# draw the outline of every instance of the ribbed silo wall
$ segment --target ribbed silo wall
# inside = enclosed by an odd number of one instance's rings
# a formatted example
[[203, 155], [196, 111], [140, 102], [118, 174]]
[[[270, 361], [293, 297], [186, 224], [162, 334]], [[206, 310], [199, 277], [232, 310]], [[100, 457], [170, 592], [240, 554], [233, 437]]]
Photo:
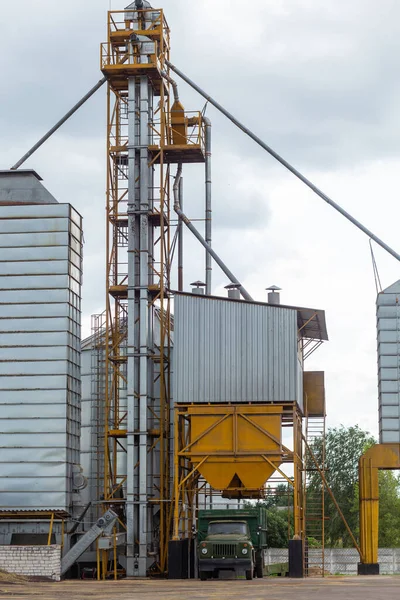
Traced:
[[79, 464], [80, 415], [80, 357], [82, 246], [82, 218], [69, 204], [29, 205], [0, 205], [0, 510], [71, 510], [73, 465]]
[[174, 337], [173, 392], [174, 401], [178, 403], [243, 403], [298, 402], [301, 407], [303, 402], [301, 365], [298, 359], [298, 339], [297, 310], [274, 306], [201, 296], [176, 294], [174, 301]]
[[379, 294], [377, 300], [377, 326], [378, 362], [379, 410], [380, 443], [400, 443], [400, 303], [400, 280]]

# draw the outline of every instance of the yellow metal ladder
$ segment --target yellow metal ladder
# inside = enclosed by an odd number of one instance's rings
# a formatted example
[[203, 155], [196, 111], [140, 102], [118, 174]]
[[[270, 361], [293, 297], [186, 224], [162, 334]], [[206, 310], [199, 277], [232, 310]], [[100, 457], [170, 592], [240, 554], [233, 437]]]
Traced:
[[318, 463], [319, 468], [323, 473], [325, 469], [325, 417], [307, 417], [305, 423], [305, 436], [307, 443], [305, 450], [305, 472], [304, 483], [305, 487], [304, 500], [304, 528], [306, 541], [304, 551], [304, 567], [306, 576], [325, 576], [325, 491], [324, 484], [308, 448], [311, 449]]

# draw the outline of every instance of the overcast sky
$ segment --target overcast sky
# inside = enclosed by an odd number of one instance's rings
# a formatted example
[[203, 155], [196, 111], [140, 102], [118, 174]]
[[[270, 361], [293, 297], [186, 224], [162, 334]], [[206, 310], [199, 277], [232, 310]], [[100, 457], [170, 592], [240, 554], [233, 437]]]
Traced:
[[[395, 0], [281, 0], [160, 0], [156, 7], [164, 7], [172, 32], [172, 61], [352, 214], [400, 252], [399, 224], [400, 144], [400, 3]], [[307, 368], [326, 371], [329, 425], [357, 423], [378, 434], [375, 301], [376, 296], [368, 238], [302, 185], [213, 108], [206, 112], [213, 122], [213, 163], [214, 247], [257, 301], [266, 299], [265, 288], [274, 283], [282, 288], [283, 303], [325, 309], [330, 340], [308, 360]], [[0, 41], [0, 90], [1, 168], [8, 168], [99, 79], [99, 44], [106, 39], [106, 10], [125, 8], [121, 0], [34, 0], [19, 0], [18, 4], [1, 2], [2, 34]], [[84, 334], [90, 334], [90, 315], [104, 309], [105, 153], [106, 120], [105, 89], [101, 91], [25, 165], [39, 171], [46, 186], [60, 202], [71, 202], [84, 217], [85, 244], [84, 285]], [[192, 219], [203, 217], [203, 167], [191, 166], [185, 169], [185, 210]], [[186, 235], [186, 288], [192, 280], [204, 279], [202, 249]], [[400, 278], [398, 262], [378, 248], [375, 252], [383, 288]], [[187, 110], [202, 110], [205, 101], [182, 82], [180, 96]], [[226, 278], [215, 268], [213, 292], [225, 294]]]

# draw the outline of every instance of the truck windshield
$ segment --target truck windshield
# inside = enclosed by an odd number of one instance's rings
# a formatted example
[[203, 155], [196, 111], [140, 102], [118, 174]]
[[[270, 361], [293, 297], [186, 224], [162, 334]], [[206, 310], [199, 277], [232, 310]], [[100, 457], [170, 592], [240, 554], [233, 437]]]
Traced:
[[248, 534], [247, 523], [243, 522], [215, 522], [209, 524], [208, 529], [208, 534], [210, 535], [219, 534], [237, 534], [246, 535]]

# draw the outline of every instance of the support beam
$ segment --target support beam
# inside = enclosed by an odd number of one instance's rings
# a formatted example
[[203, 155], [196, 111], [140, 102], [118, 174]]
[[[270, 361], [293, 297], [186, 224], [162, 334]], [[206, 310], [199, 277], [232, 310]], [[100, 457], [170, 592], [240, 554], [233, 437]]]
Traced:
[[360, 458], [359, 465], [359, 488], [360, 532], [361, 560], [358, 570], [359, 574], [379, 574], [378, 553], [379, 527], [379, 469], [392, 470], [396, 470], [400, 469], [400, 444], [377, 444], [371, 448]]
[[188, 77], [168, 60], [165, 60], [167, 66], [179, 76], [225, 116], [235, 125], [280, 163], [324, 201], [331, 206], [375, 242], [400, 262], [400, 255], [339, 205], [323, 192], [299, 171], [244, 125], [220, 104], [210, 96]]

